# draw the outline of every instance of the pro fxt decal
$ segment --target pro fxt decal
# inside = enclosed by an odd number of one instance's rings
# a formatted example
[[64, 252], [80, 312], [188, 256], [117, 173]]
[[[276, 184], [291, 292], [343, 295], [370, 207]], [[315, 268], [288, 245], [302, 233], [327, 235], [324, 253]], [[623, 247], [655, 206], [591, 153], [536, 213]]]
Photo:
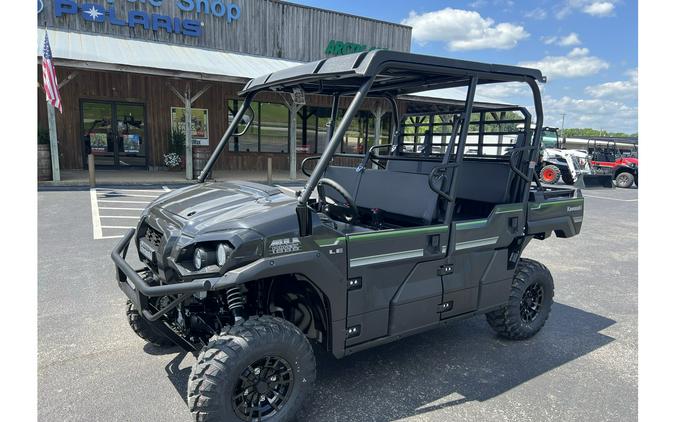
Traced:
[[300, 240], [296, 237], [289, 238], [279, 239], [274, 240], [270, 243], [269, 250], [270, 254], [274, 255], [279, 254], [283, 254], [295, 252], [298, 252], [302, 250], [302, 246]]

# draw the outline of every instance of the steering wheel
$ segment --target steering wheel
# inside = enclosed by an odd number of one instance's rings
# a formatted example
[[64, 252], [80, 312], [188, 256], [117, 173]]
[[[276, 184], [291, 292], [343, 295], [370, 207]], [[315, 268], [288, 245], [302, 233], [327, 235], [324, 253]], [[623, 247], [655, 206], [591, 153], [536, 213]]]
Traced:
[[[334, 215], [345, 222], [351, 224], [355, 224], [359, 219], [359, 214], [358, 209], [354, 200], [350, 193], [342, 186], [334, 180], [327, 178], [321, 178], [317, 184], [317, 188], [321, 210]], [[326, 200], [324, 185], [330, 186], [332, 188], [340, 194], [346, 202], [346, 204], [341, 204], [333, 198], [331, 198], [336, 204], [329, 204]]]

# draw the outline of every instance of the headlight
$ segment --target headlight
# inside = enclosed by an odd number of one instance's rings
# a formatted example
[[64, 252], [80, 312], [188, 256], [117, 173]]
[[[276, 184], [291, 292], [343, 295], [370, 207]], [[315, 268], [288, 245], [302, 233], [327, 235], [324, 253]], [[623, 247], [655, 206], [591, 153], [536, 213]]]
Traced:
[[227, 245], [223, 243], [222, 243], [218, 245], [217, 252], [217, 263], [220, 267], [224, 266], [227, 261], [232, 253], [232, 249]]
[[199, 247], [197, 248], [196, 248], [194, 253], [193, 260], [194, 267], [198, 270], [200, 270], [204, 264], [207, 258], [207, 253], [203, 248]]

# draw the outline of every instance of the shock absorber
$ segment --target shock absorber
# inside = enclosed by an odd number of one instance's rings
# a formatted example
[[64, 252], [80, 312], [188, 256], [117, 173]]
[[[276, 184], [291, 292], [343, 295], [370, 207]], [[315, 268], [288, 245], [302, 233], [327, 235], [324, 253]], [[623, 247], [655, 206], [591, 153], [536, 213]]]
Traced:
[[240, 286], [236, 286], [227, 290], [226, 295], [227, 304], [229, 309], [234, 317], [235, 323], [243, 319], [244, 299], [243, 293]]

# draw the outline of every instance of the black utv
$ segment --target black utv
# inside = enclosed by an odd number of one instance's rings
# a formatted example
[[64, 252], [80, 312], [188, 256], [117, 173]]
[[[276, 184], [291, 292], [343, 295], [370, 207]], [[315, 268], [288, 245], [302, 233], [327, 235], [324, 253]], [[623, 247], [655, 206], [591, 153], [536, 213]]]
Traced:
[[[196, 421], [287, 421], [297, 412], [316, 379], [312, 342], [338, 358], [481, 313], [497, 334], [510, 339], [528, 339], [543, 327], [552, 306], [554, 288], [551, 274], [543, 264], [520, 257], [529, 240], [574, 236], [581, 230], [584, 202], [578, 189], [542, 187], [533, 171], [538, 157], [543, 117], [541, 97], [537, 83], [546, 81], [538, 70], [387, 51], [372, 51], [309, 63], [250, 80], [241, 93], [241, 106], [199, 177], [199, 183], [164, 195], [146, 208], [136, 229], [130, 230], [112, 252], [119, 286], [129, 299], [127, 313], [132, 328], [139, 336], [156, 345], [176, 344], [199, 355], [188, 382], [188, 405]], [[296, 197], [269, 186], [245, 182], [207, 182], [212, 167], [241, 122], [252, 122], [248, 111], [255, 96], [262, 91], [289, 94], [325, 95], [333, 98], [327, 145], [321, 156], [307, 158], [301, 166], [310, 179]], [[390, 144], [377, 144], [360, 155], [336, 153], [358, 109], [372, 99], [389, 105], [392, 111]], [[477, 85], [520, 81], [531, 89], [536, 119], [523, 107], [473, 103]], [[466, 87], [466, 101], [434, 104], [425, 110], [400, 110], [400, 96], [447, 87]], [[132, 241], [145, 267], [134, 270], [124, 258]]]

